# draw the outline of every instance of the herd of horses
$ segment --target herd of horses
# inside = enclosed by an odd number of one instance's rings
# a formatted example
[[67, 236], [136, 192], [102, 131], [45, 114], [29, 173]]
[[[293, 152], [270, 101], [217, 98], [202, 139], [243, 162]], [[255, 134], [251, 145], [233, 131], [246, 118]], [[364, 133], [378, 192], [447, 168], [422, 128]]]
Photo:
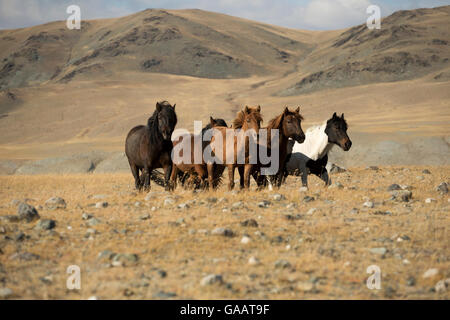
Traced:
[[[280, 186], [289, 174], [301, 175], [303, 186], [307, 186], [307, 176], [311, 173], [321, 178], [327, 186], [331, 183], [326, 167], [329, 152], [334, 145], [338, 145], [345, 151], [349, 150], [352, 143], [347, 134], [347, 124], [342, 113], [340, 117], [336, 113], [321, 125], [312, 127], [304, 132], [301, 126], [303, 118], [298, 107], [294, 110], [285, 107], [281, 114], [269, 121], [267, 127], [260, 127], [263, 120], [260, 106], [251, 107], [247, 106], [238, 112], [230, 128], [224, 120], [210, 117], [209, 122], [201, 131], [201, 152], [208, 148], [216, 161], [201, 158], [200, 161], [194, 161], [194, 144], [196, 140], [193, 133], [173, 138], [172, 134], [177, 124], [177, 116], [174, 107], [168, 101], [156, 102], [156, 109], [145, 125], [139, 125], [130, 130], [126, 138], [125, 151], [135, 182], [136, 189], [149, 191], [151, 180], [171, 191], [176, 188], [178, 180], [184, 186], [199, 188], [217, 188], [220, 184], [224, 170], [228, 169], [228, 189], [233, 190], [235, 169], [239, 171], [241, 188], [249, 189], [252, 176], [259, 188]], [[265, 143], [256, 143], [256, 148], [264, 150], [265, 154], [277, 156], [277, 169], [269, 174], [262, 174], [264, 168], [271, 167], [272, 163], [257, 158], [252, 160], [249, 139], [258, 140], [258, 135], [265, 130], [267, 138]], [[173, 151], [180, 142], [191, 144], [189, 161], [173, 162]], [[253, 136], [245, 135], [245, 143], [240, 144], [238, 140], [239, 134], [235, 134], [231, 140], [225, 139], [230, 131], [234, 133], [245, 132], [257, 133]], [[271, 137], [274, 128], [278, 131], [278, 136]], [[206, 134], [210, 134], [210, 139], [203, 139]], [[158, 172], [159, 167], [163, 169], [164, 173]]]

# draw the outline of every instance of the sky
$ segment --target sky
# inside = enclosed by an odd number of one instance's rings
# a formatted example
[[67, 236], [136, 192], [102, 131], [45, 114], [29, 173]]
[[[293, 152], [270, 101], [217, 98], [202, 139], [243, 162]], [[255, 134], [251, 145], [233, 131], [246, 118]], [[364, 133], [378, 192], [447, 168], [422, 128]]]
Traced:
[[382, 16], [386, 16], [396, 11], [420, 8], [427, 8], [446, 5], [450, 5], [450, 0], [399, 0], [395, 1], [383, 0], [182, 0], [133, 0], [127, 1], [107, 0], [0, 0], [0, 29], [8, 29], [26, 27], [58, 20], [66, 20], [69, 15], [65, 12], [67, 7], [74, 4], [79, 6], [81, 10], [81, 19], [93, 19], [119, 17], [134, 13], [149, 8], [180, 9], [190, 9], [194, 8], [222, 13], [262, 22], [290, 28], [313, 30], [327, 30], [344, 28], [364, 23], [370, 15], [366, 13], [366, 8], [371, 4], [380, 6]]

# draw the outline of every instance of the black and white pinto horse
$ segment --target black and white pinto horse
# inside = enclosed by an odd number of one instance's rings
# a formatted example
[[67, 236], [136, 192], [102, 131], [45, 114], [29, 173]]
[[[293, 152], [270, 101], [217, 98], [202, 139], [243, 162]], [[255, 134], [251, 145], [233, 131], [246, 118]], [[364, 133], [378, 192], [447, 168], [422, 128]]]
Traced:
[[286, 163], [285, 174], [301, 175], [302, 185], [307, 188], [307, 178], [308, 174], [315, 174], [324, 181], [326, 186], [331, 183], [326, 167], [328, 160], [328, 154], [335, 144], [339, 146], [345, 151], [348, 151], [353, 144], [347, 134], [347, 124], [342, 113], [340, 118], [335, 112], [332, 117], [321, 125], [309, 128], [305, 133], [305, 141], [300, 144], [290, 139], [288, 146], [288, 152], [290, 155]]

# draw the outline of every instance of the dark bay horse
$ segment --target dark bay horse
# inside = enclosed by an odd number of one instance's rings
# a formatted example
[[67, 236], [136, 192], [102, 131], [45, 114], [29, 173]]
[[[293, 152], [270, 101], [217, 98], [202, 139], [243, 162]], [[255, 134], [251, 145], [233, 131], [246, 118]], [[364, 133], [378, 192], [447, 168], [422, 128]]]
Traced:
[[[136, 189], [141, 190], [143, 187], [146, 191], [150, 189], [150, 175], [155, 168], [163, 168], [165, 176], [165, 184], [166, 190], [170, 189], [169, 180], [172, 168], [171, 152], [173, 147], [171, 139], [171, 136], [177, 123], [177, 117], [175, 111], [175, 105], [171, 106], [168, 101], [163, 101], [156, 104], [156, 109], [153, 114], [148, 120], [147, 125], [140, 125], [133, 128], [127, 135], [125, 146], [125, 150], [135, 182]], [[138, 173], [142, 171], [141, 177]]]
[[[228, 187], [231, 191], [234, 186], [234, 172], [236, 168], [242, 167], [241, 174], [241, 179], [243, 179], [245, 188], [249, 188], [250, 176], [253, 166], [250, 160], [250, 137], [246, 132], [250, 130], [250, 134], [255, 142], [262, 121], [261, 110], [261, 106], [253, 107], [246, 106], [243, 110], [239, 111], [236, 118], [233, 122], [232, 128], [222, 127], [215, 127], [210, 144], [210, 148], [215, 158], [215, 163], [207, 163], [209, 185], [213, 185], [214, 174], [215, 170], [222, 170], [227, 166], [229, 181]], [[226, 139], [227, 135], [227, 130], [233, 134], [233, 140]], [[241, 164], [239, 160], [243, 160]]]
[[290, 154], [286, 166], [285, 175], [290, 174], [297, 174], [301, 175], [303, 186], [307, 187], [307, 177], [309, 173], [315, 174], [324, 181], [326, 186], [331, 183], [326, 167], [328, 159], [328, 153], [334, 145], [340, 146], [344, 151], [348, 151], [351, 147], [352, 143], [347, 133], [348, 126], [343, 113], [340, 118], [335, 112], [332, 117], [321, 125], [309, 128], [306, 132], [306, 137], [303, 145], [293, 141], [289, 141], [288, 151]]
[[[305, 135], [300, 124], [304, 117], [301, 116], [299, 107], [294, 111], [289, 110], [286, 106], [284, 110], [281, 114], [270, 120], [267, 127], [260, 129], [263, 130], [267, 130], [267, 141], [265, 145], [263, 141], [258, 144], [258, 148], [264, 148], [263, 154], [267, 154], [272, 159], [274, 155], [271, 153], [278, 149], [278, 166], [275, 174], [269, 176], [270, 187], [275, 182], [278, 188], [281, 184], [282, 178], [287, 157], [287, 147], [289, 139], [292, 139], [300, 144], [305, 140]], [[257, 165], [252, 173], [259, 187], [266, 185], [267, 181], [265, 177], [260, 174], [260, 169], [266, 167], [270, 167], [273, 163], [262, 164], [259, 160]], [[272, 141], [271, 129], [278, 129], [278, 141]], [[276, 143], [276, 149], [273, 143]]]
[[[186, 180], [191, 182], [191, 184], [197, 187], [207, 187], [207, 180], [208, 176], [206, 163], [204, 161], [202, 156], [201, 163], [195, 163], [194, 155], [195, 149], [195, 135], [190, 133], [177, 137], [173, 142], [174, 149], [180, 143], [190, 143], [190, 158], [188, 163], [181, 162], [177, 163], [173, 163], [172, 173], [170, 178], [172, 186], [175, 188], [177, 183], [177, 178], [181, 175], [180, 179], [183, 185]], [[201, 134], [202, 152], [211, 141], [203, 141], [203, 137], [206, 131], [215, 127], [228, 127], [224, 119], [215, 119], [210, 116], [210, 122], [202, 129]], [[214, 181], [217, 181], [223, 170], [219, 173], [216, 169]], [[182, 158], [183, 156], [183, 150], [180, 150], [178, 156]]]

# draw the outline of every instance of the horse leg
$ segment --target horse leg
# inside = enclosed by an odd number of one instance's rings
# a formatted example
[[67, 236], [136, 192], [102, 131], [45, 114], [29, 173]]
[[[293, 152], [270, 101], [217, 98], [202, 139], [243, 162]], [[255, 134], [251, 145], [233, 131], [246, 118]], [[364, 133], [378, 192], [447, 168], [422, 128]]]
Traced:
[[175, 165], [173, 165], [171, 174], [170, 178], [171, 184], [173, 188], [174, 189], [175, 189], [177, 185], [178, 171], [179, 171], [177, 166]]
[[144, 191], [148, 192], [150, 189], [150, 172], [151, 172], [149, 167], [147, 166], [143, 168], [142, 174], [144, 181], [143, 185]]
[[208, 163], [207, 166], [208, 183], [213, 189], [214, 185], [213, 187], [214, 174], [214, 163]]
[[169, 161], [169, 163], [164, 164], [163, 168], [165, 176], [165, 190], [168, 191], [173, 190], [172, 185], [170, 179], [173, 165]]
[[238, 170], [240, 177], [240, 187], [241, 189], [244, 188], [244, 167], [240, 166], [239, 165]]
[[326, 187], [330, 185], [331, 183], [331, 179], [330, 179], [326, 168], [324, 166], [323, 169], [319, 177], [325, 182], [325, 185]]
[[305, 165], [301, 165], [299, 168], [300, 176], [301, 174], [302, 186], [304, 187], [308, 187], [307, 178], [308, 174], [308, 170], [305, 163]]
[[229, 184], [228, 189], [231, 190], [233, 189], [234, 185], [234, 176], [235, 166], [231, 164], [232, 165], [228, 165]]
[[250, 185], [250, 176], [253, 166], [252, 164], [246, 164], [244, 167], [244, 187], [245, 189], [249, 189]]
[[129, 160], [129, 163], [132, 174], [135, 180], [135, 188], [138, 190], [142, 189], [141, 188], [141, 186], [139, 174], [139, 168], [133, 162]]

